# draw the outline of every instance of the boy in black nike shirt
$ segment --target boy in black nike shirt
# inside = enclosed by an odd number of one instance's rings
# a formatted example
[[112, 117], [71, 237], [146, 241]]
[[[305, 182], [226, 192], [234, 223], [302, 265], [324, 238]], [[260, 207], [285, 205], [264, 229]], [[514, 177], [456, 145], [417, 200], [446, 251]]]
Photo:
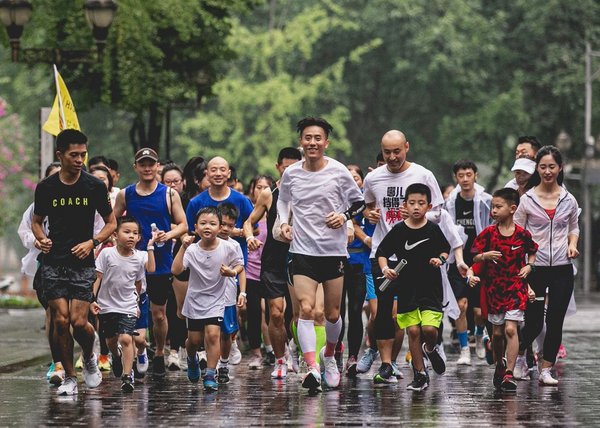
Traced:
[[[404, 205], [409, 214], [408, 218], [394, 226], [379, 245], [376, 255], [379, 266], [385, 278], [394, 281], [384, 293], [387, 297], [398, 296], [397, 322], [400, 328], [407, 330], [415, 379], [406, 388], [419, 392], [428, 387], [429, 379], [423, 359], [423, 350], [431, 362], [434, 371], [439, 374], [445, 373], [445, 363], [438, 352], [437, 341], [438, 329], [442, 319], [442, 281], [439, 267], [445, 263], [450, 246], [440, 228], [426, 219], [425, 214], [431, 207], [431, 192], [427, 185], [418, 183], [410, 185], [406, 190]], [[388, 259], [394, 255], [400, 260], [406, 260], [406, 266], [398, 273], [388, 266]], [[385, 383], [386, 373], [385, 368], [380, 370], [376, 377], [382, 377], [381, 382]], [[381, 314], [381, 316], [390, 318], [390, 314]]]

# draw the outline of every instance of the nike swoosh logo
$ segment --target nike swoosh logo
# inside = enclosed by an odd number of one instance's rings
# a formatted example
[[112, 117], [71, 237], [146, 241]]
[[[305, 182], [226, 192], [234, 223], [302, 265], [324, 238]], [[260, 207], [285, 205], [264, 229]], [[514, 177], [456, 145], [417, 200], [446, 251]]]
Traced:
[[463, 211], [463, 215], [468, 215], [472, 213], [472, 211], [465, 211], [467, 212]]
[[405, 249], [408, 251], [412, 250], [414, 248], [420, 244], [429, 240], [429, 238], [426, 238], [426, 239], [419, 241], [416, 242], [412, 244], [408, 244], [408, 241], [405, 242]]
[[520, 248], [522, 246], [518, 246], [514, 247], [516, 246], [511, 246], [511, 251], [514, 251]]

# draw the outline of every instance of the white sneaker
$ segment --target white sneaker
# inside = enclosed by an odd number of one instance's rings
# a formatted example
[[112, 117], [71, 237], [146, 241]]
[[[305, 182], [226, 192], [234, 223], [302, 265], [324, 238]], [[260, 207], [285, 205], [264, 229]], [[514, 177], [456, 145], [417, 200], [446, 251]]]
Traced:
[[558, 384], [559, 382], [557, 379], [553, 378], [551, 372], [551, 368], [547, 367], [549, 368], [543, 368], [540, 373], [539, 378], [539, 384], [542, 385], [553, 386]]
[[171, 349], [168, 355], [167, 360], [167, 368], [172, 371], [177, 371], [181, 370], [181, 368], [179, 364], [179, 356], [177, 350]]
[[476, 335], [475, 338], [476, 345], [475, 348], [476, 354], [479, 359], [484, 359], [485, 357], [486, 352], [485, 347], [483, 343], [483, 335]]
[[254, 354], [251, 354], [249, 364], [249, 369], [253, 370], [257, 370], [261, 368], [262, 366], [262, 356]]
[[460, 356], [457, 361], [457, 365], [471, 365], [471, 358], [470, 349], [467, 345], [467, 347], [461, 348]]
[[53, 370], [53, 371], [49, 373], [49, 375], [48, 382], [53, 385], [55, 386], [59, 386], [64, 382], [65, 378], [65, 372], [61, 363], [57, 362], [58, 363], [54, 363]]
[[97, 365], [97, 358], [96, 354], [92, 354], [91, 358], [86, 360], [85, 358], [82, 371], [85, 383], [90, 388], [94, 388], [100, 385], [102, 381], [102, 375]]
[[78, 392], [77, 379], [76, 377], [67, 377], [61, 386], [57, 390], [57, 394], [63, 396], [68, 396], [77, 395]]
[[527, 365], [526, 359], [524, 355], [518, 355], [516, 360], [515, 367], [513, 374], [513, 378], [521, 380], [528, 380], [530, 379], [528, 366]]
[[188, 367], [187, 362], [187, 352], [185, 347], [180, 347], [178, 352], [179, 358], [179, 365], [181, 369], [181, 370], [186, 371]]
[[[321, 389], [321, 376], [318, 369], [316, 367], [312, 367], [308, 372], [302, 379], [302, 387], [303, 387], [312, 391], [317, 391]], [[335, 364], [335, 359], [332, 357], [330, 357], [334, 362]], [[337, 363], [336, 368], [337, 370]]]
[[137, 355], [137, 363], [136, 365], [138, 373], [143, 374], [147, 372], [149, 366], [149, 362], [146, 349], [145, 348], [143, 353]]
[[232, 344], [229, 357], [229, 364], [234, 365], [239, 365], [242, 359], [242, 354], [238, 347], [236, 339]]
[[327, 385], [331, 388], [337, 388], [340, 384], [340, 380], [341, 376], [334, 356], [329, 357], [324, 355], [325, 347], [323, 347], [320, 352], [320, 363], [323, 369], [324, 373], [324, 379]]
[[283, 357], [281, 358], [276, 360], [274, 369], [271, 374], [271, 377], [275, 379], [284, 379], [287, 375], [287, 364]]
[[443, 342], [439, 344], [438, 349], [438, 353], [445, 363], [447, 362], [447, 357], [445, 353], [444, 347], [444, 343]]

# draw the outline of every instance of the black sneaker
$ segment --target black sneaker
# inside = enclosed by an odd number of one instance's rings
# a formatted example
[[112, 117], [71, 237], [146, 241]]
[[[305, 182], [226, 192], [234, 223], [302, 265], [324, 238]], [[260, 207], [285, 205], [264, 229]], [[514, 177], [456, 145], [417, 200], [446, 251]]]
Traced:
[[382, 363], [378, 371], [374, 376], [373, 380], [375, 384], [382, 384], [397, 383], [397, 378], [393, 374], [393, 369], [391, 364], [386, 363]]
[[270, 351], [272, 352], [267, 352], [263, 360], [263, 365], [266, 366], [274, 366], [276, 359], [274, 352]]
[[495, 370], [493, 378], [493, 384], [495, 388], [500, 388], [506, 373], [506, 366], [504, 358], [503, 358], [501, 363], [497, 364]]
[[119, 351], [119, 355], [113, 355], [112, 362], [112, 369], [113, 373], [116, 378], [121, 378], [123, 375], [123, 368], [122, 364], [121, 355]]
[[164, 358], [164, 356], [155, 356], [153, 359], [153, 374], [156, 376], [160, 377], [164, 377], [166, 373]]
[[435, 345], [433, 351], [429, 352], [426, 351], [426, 346], [424, 342], [422, 347], [424, 354], [430, 361], [433, 369], [437, 374], [441, 374], [445, 373], [446, 367], [445, 361], [441, 356], [438, 351], [438, 346], [440, 345]]
[[513, 377], [512, 371], [508, 370], [507, 370], [500, 385], [500, 389], [504, 392], [516, 392], [517, 386], [517, 384]]
[[230, 370], [226, 367], [220, 367], [217, 372], [217, 382], [220, 384], [226, 384], [230, 382], [229, 371]]
[[121, 386], [121, 390], [124, 392], [130, 393], [134, 391], [134, 381], [132, 377], [128, 375], [123, 375], [121, 378], [122, 382]]
[[416, 372], [413, 380], [407, 387], [408, 390], [416, 391], [418, 392], [422, 391], [428, 387], [429, 383], [428, 376], [426, 375], [428, 374]]
[[530, 371], [533, 370], [536, 364], [533, 350], [532, 350], [531, 346], [527, 348], [526, 356], [526, 360], [528, 368]]

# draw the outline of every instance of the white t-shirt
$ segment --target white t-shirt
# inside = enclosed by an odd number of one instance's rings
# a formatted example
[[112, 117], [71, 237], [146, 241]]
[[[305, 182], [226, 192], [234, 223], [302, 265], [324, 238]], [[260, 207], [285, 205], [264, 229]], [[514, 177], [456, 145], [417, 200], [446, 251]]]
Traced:
[[503, 187], [508, 188], [509, 188], [513, 189], [518, 190], [519, 187], [517, 183], [515, 178], [513, 178]]
[[293, 239], [290, 246], [290, 253], [317, 256], [347, 256], [347, 235], [346, 228], [331, 229], [326, 226], [326, 215], [332, 212], [343, 213], [355, 202], [363, 200], [363, 195], [346, 167], [335, 159], [324, 157], [327, 163], [323, 169], [313, 172], [303, 169], [304, 162], [298, 162], [287, 168], [282, 177], [279, 188], [279, 200], [291, 203], [294, 222], [293, 233]]
[[115, 313], [130, 314], [136, 316], [138, 307], [137, 302], [135, 282], [144, 278], [145, 274], [145, 265], [149, 256], [146, 251], [135, 250], [131, 256], [123, 256], [118, 253], [117, 247], [110, 247], [102, 250], [96, 260], [96, 270], [104, 275], [103, 276], [97, 298], [97, 302], [101, 309], [100, 314], [111, 313]]
[[[237, 294], [238, 284], [236, 278], [228, 277], [226, 279], [226, 284], [227, 284], [224, 298], [225, 302], [225, 306], [232, 306], [236, 305], [237, 301]], [[238, 257], [243, 260], [243, 254], [239, 243], [232, 239], [228, 239], [227, 242], [233, 243], [236, 248]]]
[[366, 205], [375, 202], [375, 207], [381, 209], [381, 219], [377, 224], [372, 239], [372, 249], [370, 257], [374, 258], [379, 244], [396, 223], [402, 221], [400, 210], [405, 198], [405, 191], [408, 186], [415, 183], [421, 183], [426, 185], [430, 188], [432, 197], [432, 204], [434, 208], [443, 204], [444, 200], [437, 181], [432, 172], [420, 165], [412, 162], [407, 170], [400, 173], [393, 173], [388, 170], [387, 165], [383, 165], [370, 172], [364, 179], [364, 197]]
[[221, 275], [220, 270], [221, 265], [224, 264], [232, 268], [244, 264], [243, 257], [239, 249], [239, 245], [231, 240], [223, 240], [217, 237], [219, 245], [213, 250], [208, 251], [201, 248], [199, 244], [192, 244], [186, 251], [183, 258], [183, 266], [190, 269], [190, 276], [186, 295], [182, 310], [184, 316], [191, 319], [204, 319], [223, 316], [225, 304], [225, 294], [228, 287], [227, 283], [229, 278]]

